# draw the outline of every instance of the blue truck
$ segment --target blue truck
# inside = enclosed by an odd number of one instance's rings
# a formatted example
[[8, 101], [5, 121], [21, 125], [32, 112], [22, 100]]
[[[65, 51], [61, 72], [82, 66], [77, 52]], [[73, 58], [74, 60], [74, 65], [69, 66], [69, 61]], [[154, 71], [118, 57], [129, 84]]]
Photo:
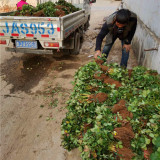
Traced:
[[[82, 9], [76, 12], [71, 13], [62, 17], [38, 17], [16, 16], [10, 16], [11, 13], [0, 13], [0, 44], [6, 46], [4, 50], [11, 52], [31, 53], [38, 54], [57, 54], [57, 51], [63, 50], [67, 53], [72, 54], [79, 54], [81, 43], [81, 39], [85, 30], [89, 27], [90, 14], [91, 8], [90, 4], [95, 2], [95, 0], [65, 0], [69, 2], [78, 7]], [[48, 0], [38, 0], [38, 3], [43, 3]], [[56, 0], [51, 0], [52, 2], [56, 2]]]

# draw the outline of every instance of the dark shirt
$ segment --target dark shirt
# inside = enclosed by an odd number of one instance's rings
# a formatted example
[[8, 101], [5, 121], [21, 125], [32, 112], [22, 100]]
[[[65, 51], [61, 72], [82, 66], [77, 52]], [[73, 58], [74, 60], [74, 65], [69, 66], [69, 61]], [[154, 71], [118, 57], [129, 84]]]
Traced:
[[[96, 46], [95, 51], [100, 50], [101, 50], [101, 48], [102, 42], [104, 38], [109, 32], [108, 26], [106, 22], [105, 22], [102, 27], [100, 32], [97, 37], [96, 42]], [[132, 18], [129, 20], [134, 21], [135, 21], [134, 26], [130, 29], [132, 30], [128, 33], [127, 40], [128, 41], [124, 41], [124, 44], [131, 44], [132, 39], [135, 33], [136, 28], [137, 24], [137, 19], [132, 19]], [[116, 25], [114, 25], [113, 28], [113, 36], [112, 38], [114, 43], [114, 39], [115, 41], [118, 37], [120, 40], [123, 40], [122, 34], [118, 34], [117, 32], [117, 28], [118, 29]]]
[[109, 31], [108, 27], [106, 23], [104, 23], [99, 34], [98, 35], [96, 41], [96, 47], [95, 51], [100, 50], [101, 50], [101, 48], [102, 42], [104, 38], [109, 32]]

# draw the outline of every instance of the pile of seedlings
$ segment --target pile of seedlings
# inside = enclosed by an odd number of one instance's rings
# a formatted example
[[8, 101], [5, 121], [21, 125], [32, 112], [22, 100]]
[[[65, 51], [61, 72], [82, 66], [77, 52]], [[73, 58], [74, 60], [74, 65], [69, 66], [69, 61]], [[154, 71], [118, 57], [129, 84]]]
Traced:
[[75, 7], [75, 6], [70, 3], [69, 3], [64, 0], [59, 0], [59, 1], [54, 3], [50, 1], [40, 4], [37, 5], [37, 7], [34, 7], [30, 5], [23, 5], [22, 10], [15, 11], [15, 12], [10, 15], [12, 16], [28, 16], [45, 17], [61, 17], [66, 15], [77, 11], [81, 9]]
[[62, 122], [62, 146], [69, 151], [75, 148], [79, 148], [83, 160], [142, 160], [147, 159], [156, 160], [160, 159], [160, 75], [155, 71], [147, 69], [141, 66], [134, 67], [131, 71], [120, 67], [116, 64], [107, 64], [105, 58], [101, 58], [96, 61], [91, 62], [80, 68], [75, 74], [74, 89], [67, 103], [68, 112]]

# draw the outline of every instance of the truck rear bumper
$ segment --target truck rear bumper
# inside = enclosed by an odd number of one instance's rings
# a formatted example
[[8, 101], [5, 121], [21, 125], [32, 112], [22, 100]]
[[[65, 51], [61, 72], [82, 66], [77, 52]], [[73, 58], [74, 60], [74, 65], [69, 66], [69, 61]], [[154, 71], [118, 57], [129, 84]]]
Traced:
[[9, 52], [9, 51], [12, 52], [16, 52], [14, 53], [18, 52], [23, 53], [38, 54], [53, 54], [53, 50], [43, 50], [37, 49], [39, 50], [32, 49], [28, 49], [16, 48], [6, 47], [5, 50]]

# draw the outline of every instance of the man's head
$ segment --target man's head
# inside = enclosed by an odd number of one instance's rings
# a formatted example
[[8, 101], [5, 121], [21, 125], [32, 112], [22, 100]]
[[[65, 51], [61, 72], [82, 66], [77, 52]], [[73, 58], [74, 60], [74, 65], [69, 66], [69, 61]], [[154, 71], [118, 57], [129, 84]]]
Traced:
[[122, 28], [126, 26], [129, 20], [130, 15], [130, 11], [125, 9], [122, 9], [118, 11], [116, 17], [116, 25], [118, 28]]

